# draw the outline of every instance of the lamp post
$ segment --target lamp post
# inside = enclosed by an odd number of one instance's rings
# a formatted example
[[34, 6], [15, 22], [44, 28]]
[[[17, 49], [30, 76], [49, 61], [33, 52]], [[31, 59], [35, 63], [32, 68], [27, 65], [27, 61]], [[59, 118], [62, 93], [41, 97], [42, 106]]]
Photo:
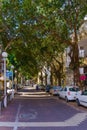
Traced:
[[15, 89], [17, 92], [17, 70], [15, 70]]
[[4, 107], [7, 107], [7, 98], [6, 85], [6, 59], [8, 55], [6, 52], [2, 52], [2, 56], [4, 61]]
[[13, 72], [14, 66], [12, 64], [11, 68], [12, 72], [12, 100], [14, 97], [14, 93], [13, 82]]

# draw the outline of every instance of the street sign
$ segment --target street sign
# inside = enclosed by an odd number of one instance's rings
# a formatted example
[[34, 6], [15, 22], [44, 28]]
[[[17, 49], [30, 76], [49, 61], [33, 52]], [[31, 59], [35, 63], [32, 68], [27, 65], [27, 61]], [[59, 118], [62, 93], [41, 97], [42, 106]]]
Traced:
[[12, 71], [7, 70], [6, 72], [6, 76], [9, 80], [10, 76], [11, 78], [13, 74]]

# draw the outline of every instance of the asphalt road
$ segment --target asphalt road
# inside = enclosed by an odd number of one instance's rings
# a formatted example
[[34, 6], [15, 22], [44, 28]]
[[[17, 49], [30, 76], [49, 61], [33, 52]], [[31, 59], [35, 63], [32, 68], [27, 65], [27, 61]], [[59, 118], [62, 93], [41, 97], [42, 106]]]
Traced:
[[14, 99], [8, 104], [8, 107], [3, 109], [0, 116], [0, 130], [87, 130], [87, 108], [79, 107], [78, 108], [75, 102], [66, 103], [64, 100], [58, 99], [58, 97], [54, 97], [42, 91], [36, 91], [33, 87], [32, 89], [29, 87], [25, 87], [24, 89], [20, 91], [16, 94]]

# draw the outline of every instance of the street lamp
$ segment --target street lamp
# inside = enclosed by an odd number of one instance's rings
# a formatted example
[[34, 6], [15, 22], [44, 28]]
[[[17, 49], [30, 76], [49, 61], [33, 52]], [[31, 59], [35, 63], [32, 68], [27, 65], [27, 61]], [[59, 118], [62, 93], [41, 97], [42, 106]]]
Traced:
[[12, 100], [14, 97], [14, 93], [13, 82], [13, 72], [14, 66], [12, 64], [11, 68], [12, 72]]
[[8, 55], [6, 52], [2, 52], [2, 56], [4, 61], [4, 107], [7, 107], [7, 98], [6, 85], [6, 59]]
[[17, 70], [15, 70], [15, 89], [17, 92], [17, 82], [18, 84], [17, 79]]

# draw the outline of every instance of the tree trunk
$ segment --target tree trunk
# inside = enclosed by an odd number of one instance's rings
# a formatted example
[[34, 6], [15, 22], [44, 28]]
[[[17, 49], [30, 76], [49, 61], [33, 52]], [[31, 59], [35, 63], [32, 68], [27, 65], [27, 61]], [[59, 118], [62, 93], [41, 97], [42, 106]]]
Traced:
[[78, 40], [76, 28], [75, 27], [74, 34], [75, 34], [73, 46], [73, 65], [74, 79], [74, 85], [78, 85], [79, 82], [80, 84], [80, 79], [79, 66], [79, 53], [78, 44]]
[[61, 73], [59, 73], [58, 76], [58, 85], [61, 86]]
[[53, 85], [53, 74], [51, 70], [51, 75], [50, 79], [51, 81], [51, 85]]
[[45, 72], [45, 85], [47, 85], [47, 74]]

